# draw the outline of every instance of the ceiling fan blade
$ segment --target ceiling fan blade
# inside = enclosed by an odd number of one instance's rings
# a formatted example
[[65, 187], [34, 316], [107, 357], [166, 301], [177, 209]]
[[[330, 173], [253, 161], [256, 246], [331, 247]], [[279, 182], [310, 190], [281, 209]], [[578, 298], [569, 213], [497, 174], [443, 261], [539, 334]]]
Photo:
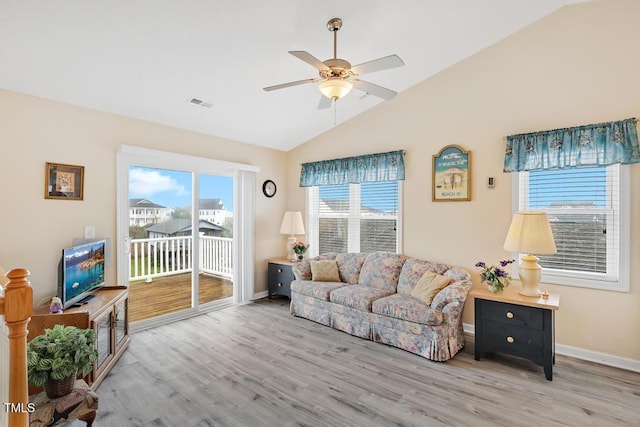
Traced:
[[322, 71], [330, 71], [330, 68], [317, 58], [305, 51], [289, 51], [288, 53], [309, 64], [315, 68]]
[[393, 98], [398, 92], [383, 87], [375, 84], [360, 80], [354, 79], [350, 81], [353, 83], [354, 87], [362, 91], [376, 96], [384, 99], [389, 100]]
[[277, 85], [275, 85], [263, 88], [264, 91], [271, 91], [289, 87], [315, 82], [323, 80], [322, 78], [311, 78], [309, 79], [295, 81]]
[[351, 68], [351, 71], [357, 75], [379, 71], [399, 67], [405, 65], [401, 58], [394, 54], [384, 57], [380, 58], [360, 64], [356, 65]]
[[319, 101], [317, 109], [320, 110], [327, 109], [331, 107], [333, 100], [323, 95], [321, 95], [320, 101]]

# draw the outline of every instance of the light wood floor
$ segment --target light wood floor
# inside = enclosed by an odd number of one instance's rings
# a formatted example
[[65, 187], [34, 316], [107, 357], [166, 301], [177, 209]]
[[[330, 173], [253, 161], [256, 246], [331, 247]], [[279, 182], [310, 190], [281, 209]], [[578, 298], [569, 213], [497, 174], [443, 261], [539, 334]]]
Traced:
[[[129, 321], [133, 322], [186, 309], [191, 307], [191, 273], [154, 279], [151, 283], [139, 282], [129, 284]], [[229, 280], [214, 276], [199, 274], [199, 303], [202, 304], [233, 296], [233, 283]]]
[[396, 425], [419, 426], [625, 426], [640, 425], [640, 374], [557, 355], [553, 381], [546, 381], [541, 367], [525, 360], [503, 356], [484, 357], [480, 362], [473, 359], [473, 346], [469, 345], [451, 361], [442, 363], [430, 361], [402, 350], [360, 339], [289, 314], [287, 299], [275, 299], [226, 309], [134, 334], [129, 348], [97, 390], [100, 400], [96, 426], [385, 426]]

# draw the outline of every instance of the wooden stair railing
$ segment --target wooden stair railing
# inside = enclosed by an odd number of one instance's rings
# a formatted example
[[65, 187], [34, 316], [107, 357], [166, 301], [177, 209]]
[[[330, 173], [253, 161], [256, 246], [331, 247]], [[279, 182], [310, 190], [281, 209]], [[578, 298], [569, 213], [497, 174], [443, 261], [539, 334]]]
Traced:
[[5, 315], [5, 322], [8, 328], [9, 350], [9, 407], [0, 408], [8, 412], [8, 427], [24, 427], [29, 425], [29, 415], [27, 411], [29, 400], [27, 370], [27, 357], [26, 353], [27, 345], [28, 324], [33, 311], [33, 292], [28, 279], [29, 271], [25, 269], [13, 269], [5, 276], [10, 280], [4, 290], [4, 298], [0, 297], [0, 315]]

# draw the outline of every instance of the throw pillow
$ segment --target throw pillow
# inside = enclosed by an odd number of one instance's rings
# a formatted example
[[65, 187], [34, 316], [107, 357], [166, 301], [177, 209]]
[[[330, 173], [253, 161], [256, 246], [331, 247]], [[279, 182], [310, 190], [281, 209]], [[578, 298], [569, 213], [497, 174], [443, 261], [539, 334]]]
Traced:
[[425, 272], [412, 291], [410, 295], [430, 305], [434, 297], [451, 282], [451, 278], [437, 274], [432, 271]]
[[312, 281], [335, 282], [340, 282], [339, 272], [336, 260], [320, 260], [318, 261], [310, 261], [312, 277]]

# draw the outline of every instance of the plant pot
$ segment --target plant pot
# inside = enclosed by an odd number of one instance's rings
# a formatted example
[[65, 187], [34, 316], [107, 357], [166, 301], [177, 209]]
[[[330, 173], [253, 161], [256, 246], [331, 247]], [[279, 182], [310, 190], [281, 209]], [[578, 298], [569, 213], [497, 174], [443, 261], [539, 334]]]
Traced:
[[502, 286], [499, 285], [497, 286], [492, 283], [486, 282], [488, 290], [495, 294], [501, 294], [505, 291], [506, 287], [502, 285]]
[[73, 391], [76, 378], [76, 374], [68, 377], [60, 380], [50, 379], [45, 383], [45, 389], [46, 395], [50, 398], [58, 398], [67, 395]]
[[298, 254], [297, 257], [298, 260], [302, 260], [304, 259], [304, 255], [302, 254]]

